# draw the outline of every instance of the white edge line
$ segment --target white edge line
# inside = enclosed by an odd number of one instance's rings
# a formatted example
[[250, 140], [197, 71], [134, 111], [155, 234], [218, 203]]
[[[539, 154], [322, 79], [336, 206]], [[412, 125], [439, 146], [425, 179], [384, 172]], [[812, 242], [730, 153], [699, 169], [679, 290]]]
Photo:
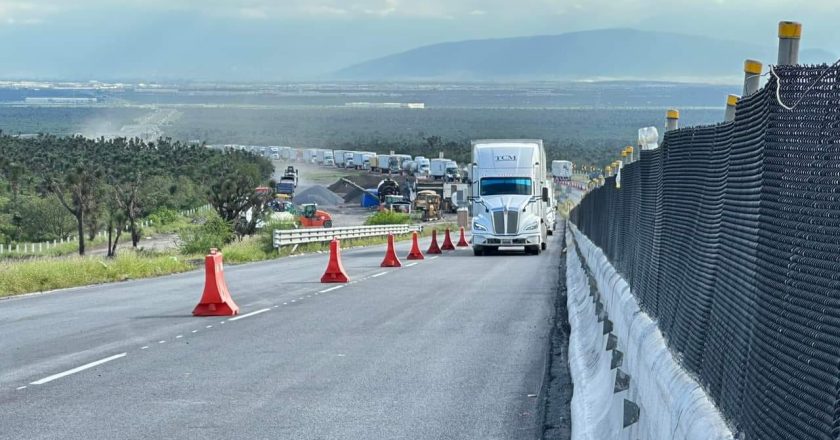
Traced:
[[411, 263], [406, 265], [406, 267], [412, 267], [418, 264], [419, 263], [414, 262], [416, 263]]
[[228, 321], [234, 321], [242, 319], [272, 310], [269, 308], [265, 308], [247, 314], [241, 315], [231, 318], [228, 319]]
[[339, 289], [344, 287], [344, 285], [339, 285], [330, 288], [319, 291], [318, 293], [325, 293]]
[[44, 378], [30, 383], [32, 385], [41, 385], [56, 380], [97, 366], [126, 356], [126, 352], [119, 354], [95, 361], [69, 370], [53, 375]]
[[372, 274], [370, 278], [374, 278], [385, 275], [389, 272], [381, 272], [379, 273], [373, 275]]

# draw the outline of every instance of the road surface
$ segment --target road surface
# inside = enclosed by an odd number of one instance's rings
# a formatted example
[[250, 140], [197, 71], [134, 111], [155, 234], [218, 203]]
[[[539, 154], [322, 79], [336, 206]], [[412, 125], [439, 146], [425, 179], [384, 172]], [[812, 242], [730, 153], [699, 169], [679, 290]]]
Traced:
[[[0, 439], [144, 439], [244, 438], [255, 439], [529, 439], [539, 433], [538, 404], [558, 277], [559, 241], [555, 237], [541, 257], [512, 254], [474, 258], [469, 247], [398, 269], [380, 269], [383, 246], [344, 251], [343, 262], [354, 283], [346, 285], [318, 284], [328, 256], [317, 254], [226, 268], [227, 282], [241, 310], [240, 319], [191, 317], [190, 313], [202, 291], [203, 273], [199, 272], [8, 299], [0, 302]], [[397, 245], [401, 257], [408, 252], [408, 243]]]

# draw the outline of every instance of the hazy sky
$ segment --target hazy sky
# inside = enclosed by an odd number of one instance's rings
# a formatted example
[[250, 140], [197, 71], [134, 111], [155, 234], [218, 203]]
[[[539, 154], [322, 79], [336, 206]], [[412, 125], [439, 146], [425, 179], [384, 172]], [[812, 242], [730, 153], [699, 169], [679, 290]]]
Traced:
[[549, 0], [273, 0], [0, 0], [0, 78], [148, 79], [188, 79], [277, 80], [315, 77], [360, 61], [437, 42], [468, 39], [553, 34], [598, 28], [621, 27], [700, 34], [775, 46], [776, 24], [781, 18], [804, 22], [803, 48], [822, 48], [840, 54], [840, 0], [601, 0], [579, 1]]

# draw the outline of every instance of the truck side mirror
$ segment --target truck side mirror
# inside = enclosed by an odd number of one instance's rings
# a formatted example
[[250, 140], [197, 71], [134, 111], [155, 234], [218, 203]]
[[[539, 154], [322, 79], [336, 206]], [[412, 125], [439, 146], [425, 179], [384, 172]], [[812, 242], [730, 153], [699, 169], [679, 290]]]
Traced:
[[550, 202], [549, 201], [549, 190], [547, 187], [543, 187], [542, 190], [542, 201], [546, 203]]

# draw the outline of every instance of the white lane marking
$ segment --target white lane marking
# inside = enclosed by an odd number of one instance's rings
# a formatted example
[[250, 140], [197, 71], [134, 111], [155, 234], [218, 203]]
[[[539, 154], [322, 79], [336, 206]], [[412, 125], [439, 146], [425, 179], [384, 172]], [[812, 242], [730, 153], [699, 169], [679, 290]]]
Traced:
[[145, 346], [141, 347], [141, 350], [145, 350], [149, 348], [149, 346]]
[[127, 355], [126, 352], [95, 361], [69, 370], [53, 375], [44, 378], [30, 383], [32, 385], [40, 385], [80, 372], [117, 359], [121, 358]]
[[340, 285], [329, 288], [318, 292], [320, 293], [327, 293], [344, 287], [343, 285]]
[[224, 324], [227, 322], [225, 321], [221, 321], [220, 324]]
[[281, 305], [286, 305], [289, 303], [285, 302]]
[[206, 328], [208, 329], [214, 327], [211, 325], [207, 325]]
[[191, 333], [196, 333], [199, 331], [197, 330], [192, 330]]
[[178, 335], [177, 334], [176, 339], [179, 339], [183, 337], [183, 335]]
[[411, 263], [406, 265], [406, 267], [411, 267], [416, 265], [419, 263], [414, 262], [416, 263]]
[[293, 299], [294, 300], [289, 301], [292, 303], [295, 303], [297, 301]]
[[22, 390], [27, 388], [27, 386], [19, 386], [21, 387], [17, 387], [16, 390]]
[[432, 256], [434, 257], [430, 257], [427, 259], [432, 260], [439, 258], [439, 256]]
[[372, 274], [370, 278], [374, 278], [385, 275], [388, 273], [386, 272], [382, 272], [378, 273], [373, 275]]
[[277, 308], [280, 306], [278, 305], [274, 305], [273, 308]]
[[230, 318], [229, 321], [234, 321], [252, 316], [266, 312], [272, 310], [269, 308], [265, 308], [246, 314], [237, 316], [233, 318]]
[[166, 342], [165, 340], [161, 340], [160, 342], [159, 340], [159, 344], [162, 344]]

